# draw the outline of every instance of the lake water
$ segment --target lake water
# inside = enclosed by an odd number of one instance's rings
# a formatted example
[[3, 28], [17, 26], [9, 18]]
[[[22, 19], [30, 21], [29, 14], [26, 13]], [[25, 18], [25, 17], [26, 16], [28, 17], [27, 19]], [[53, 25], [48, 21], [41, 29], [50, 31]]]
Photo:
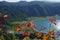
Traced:
[[50, 23], [51, 25], [51, 29], [54, 29], [56, 31], [60, 29], [59, 25], [60, 27], [60, 17], [56, 17], [56, 21], [57, 25], [52, 24], [54, 23], [51, 24], [49, 20], [50, 19], [38, 20], [31, 22], [36, 25], [36, 30], [38, 30], [38, 32], [41, 28], [40, 24], [41, 25], [43, 26], [47, 29], [43, 30], [42, 30], [39, 32], [46, 33], [48, 32], [50, 28]]

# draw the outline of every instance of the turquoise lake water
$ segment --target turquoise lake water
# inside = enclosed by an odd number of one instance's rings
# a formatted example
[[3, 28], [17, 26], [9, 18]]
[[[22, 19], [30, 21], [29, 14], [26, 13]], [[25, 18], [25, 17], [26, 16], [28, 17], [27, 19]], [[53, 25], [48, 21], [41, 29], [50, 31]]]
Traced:
[[[59, 25], [60, 27], [60, 17], [56, 17], [56, 21], [57, 25], [52, 24], [54, 23], [51, 24], [50, 20], [49, 22], [49, 17], [48, 19], [40, 20], [33, 21], [32, 23], [36, 25], [36, 30], [38, 30], [38, 32], [41, 28], [40, 24], [41, 25], [43, 26], [47, 29], [43, 30], [42, 30], [39, 32], [46, 33], [48, 32], [50, 28], [50, 23], [51, 25], [51, 29], [54, 29], [55, 31], [59, 30], [60, 28]], [[58, 28], [59, 28], [59, 29], [58, 29]]]

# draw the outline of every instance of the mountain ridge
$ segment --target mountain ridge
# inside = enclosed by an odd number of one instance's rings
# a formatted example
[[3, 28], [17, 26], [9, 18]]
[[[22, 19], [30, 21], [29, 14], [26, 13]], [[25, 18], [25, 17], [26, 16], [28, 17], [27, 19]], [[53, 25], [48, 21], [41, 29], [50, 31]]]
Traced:
[[60, 15], [60, 10], [59, 12], [60, 8], [60, 4], [59, 6], [60, 3], [52, 3], [44, 2], [40, 1], [42, 2], [38, 1], [40, 2], [36, 1], [28, 2], [23, 1], [15, 3], [10, 3], [3, 1], [4, 2], [0, 2], [0, 12], [4, 13], [2, 14], [7, 14], [11, 17], [9, 18], [19, 18], [23, 19], [29, 17], [42, 17], [49, 16], [53, 16], [57, 14]]

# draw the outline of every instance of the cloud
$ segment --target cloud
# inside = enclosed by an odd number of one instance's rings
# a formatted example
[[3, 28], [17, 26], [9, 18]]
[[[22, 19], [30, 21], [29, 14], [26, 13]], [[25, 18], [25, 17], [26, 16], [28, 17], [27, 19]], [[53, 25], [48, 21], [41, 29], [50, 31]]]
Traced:
[[5, 0], [0, 0], [0, 1], [4, 1]]
[[51, 2], [60, 2], [60, 0], [46, 0], [44, 1]]
[[34, 0], [37, 1], [46, 1], [44, 0]]
[[4, 1], [11, 2], [19, 2], [21, 0], [6, 0]]
[[60, 0], [0, 0], [1, 1], [13, 2], [25, 1], [29, 2], [32, 1], [42, 1], [53, 2], [60, 2]]
[[34, 0], [26, 0], [25, 1], [29, 2], [32, 1], [36, 1]]

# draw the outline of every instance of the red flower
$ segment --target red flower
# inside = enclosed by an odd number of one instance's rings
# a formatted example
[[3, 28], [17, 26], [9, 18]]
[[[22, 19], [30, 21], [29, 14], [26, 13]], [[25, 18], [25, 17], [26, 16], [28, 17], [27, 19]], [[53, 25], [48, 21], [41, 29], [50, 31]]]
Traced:
[[29, 38], [30, 34], [27, 30], [22, 34], [24, 36], [22, 37], [27, 37], [28, 36]]
[[0, 21], [0, 25], [4, 24], [2, 23], [4, 22]]
[[52, 31], [51, 34], [54, 35], [54, 31]]
[[27, 22], [27, 27], [30, 27], [31, 25], [30, 21], [28, 24]]
[[4, 15], [4, 19], [7, 19], [8, 17], [8, 15]]

